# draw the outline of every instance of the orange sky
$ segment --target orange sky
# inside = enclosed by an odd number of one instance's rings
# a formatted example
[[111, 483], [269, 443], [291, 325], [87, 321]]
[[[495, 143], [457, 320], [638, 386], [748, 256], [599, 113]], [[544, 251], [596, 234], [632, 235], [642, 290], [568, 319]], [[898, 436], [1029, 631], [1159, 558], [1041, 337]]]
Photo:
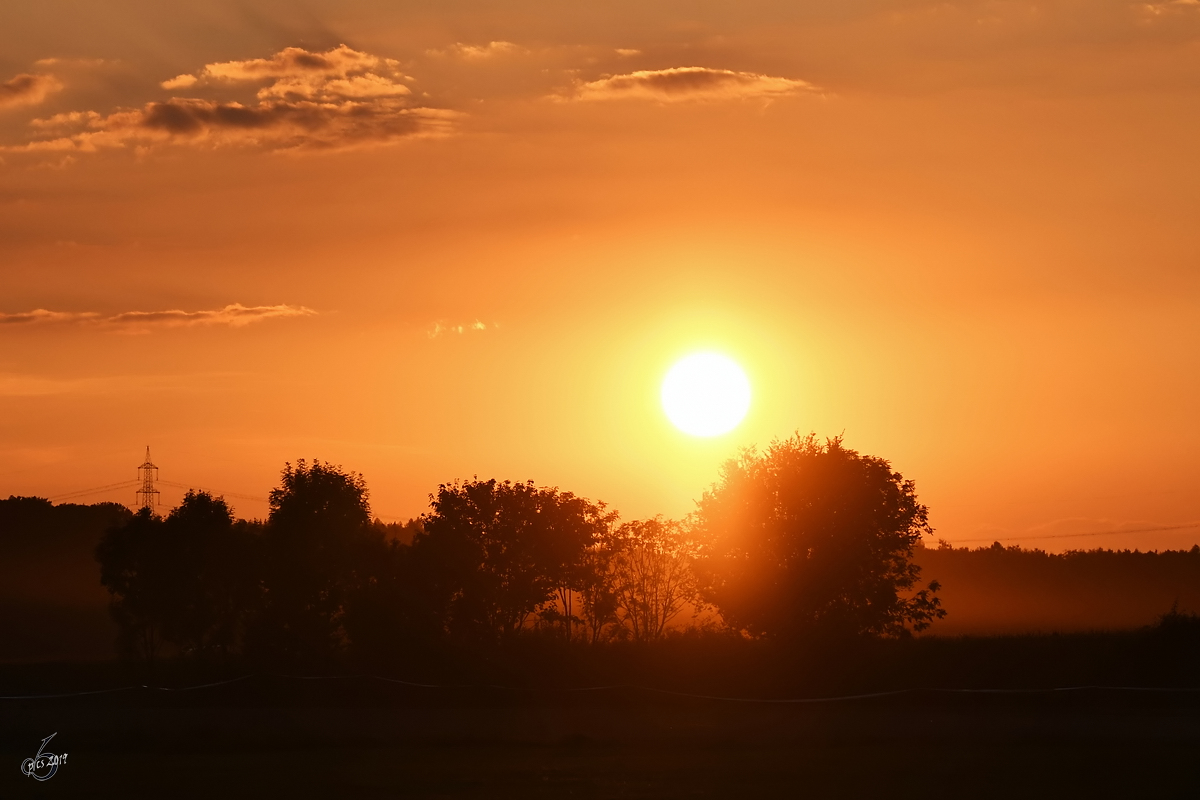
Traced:
[[[1177, 547], [1200, 541], [1200, 528], [1075, 538], [1032, 537], [1200, 522], [1200, 312], [1200, 155], [1200, 2], [917, 2], [635, 3], [25, 2], [0, 5], [0, 494], [58, 494], [133, 478], [148, 443], [164, 479], [264, 497], [285, 460], [318, 457], [365, 473], [378, 514], [416, 516], [438, 483], [469, 476], [529, 479], [605, 501], [628, 518], [685, 514], [738, 447], [808, 430], [888, 460], [916, 485], [940, 538], [1064, 547]], [[675, 358], [700, 347], [720, 349], [742, 362], [756, 391], [750, 415], [732, 434], [694, 440], [672, 429], [657, 407], [658, 381]], [[262, 517], [266, 503], [234, 499], [239, 514]], [[132, 490], [83, 498], [132, 501]]]

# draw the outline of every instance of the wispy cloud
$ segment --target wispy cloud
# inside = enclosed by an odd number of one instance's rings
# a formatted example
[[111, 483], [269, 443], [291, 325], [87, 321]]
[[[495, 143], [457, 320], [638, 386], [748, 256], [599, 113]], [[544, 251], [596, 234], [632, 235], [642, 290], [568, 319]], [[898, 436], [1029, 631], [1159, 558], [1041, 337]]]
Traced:
[[22, 73], [7, 81], [0, 84], [0, 109], [24, 105], [35, 105], [42, 102], [47, 95], [62, 88], [62, 83], [52, 75]]
[[1156, 17], [1191, 12], [1200, 10], [1200, 0], [1165, 0], [1165, 2], [1149, 2], [1136, 4], [1138, 8], [1145, 14]]
[[125, 332], [146, 332], [155, 328], [210, 326], [242, 327], [265, 319], [312, 316], [318, 312], [303, 306], [279, 305], [246, 307], [240, 304], [230, 304], [220, 309], [192, 311], [176, 310], [154, 311], [129, 311], [106, 316], [95, 312], [57, 312], [44, 309], [6, 314], [0, 312], [0, 325], [64, 325], [77, 324], [98, 325]]
[[472, 45], [461, 43], [455, 43], [445, 48], [426, 50], [427, 54], [435, 56], [444, 56], [455, 57], [470, 60], [480, 60], [502, 55], [508, 55], [528, 52], [526, 49], [514, 43], [506, 41], [492, 41], [482, 45]]
[[95, 152], [99, 150], [172, 144], [206, 147], [255, 146], [271, 150], [341, 149], [387, 143], [416, 136], [448, 133], [462, 113], [419, 104], [397, 62], [342, 46], [318, 53], [290, 46], [268, 58], [210, 63], [194, 73], [179, 75], [160, 84], [169, 91], [200, 90], [217, 93], [261, 83], [252, 103], [201, 97], [176, 97], [106, 114], [90, 111], [72, 111], [31, 123], [44, 137], [7, 150], [34, 152]]
[[12, 325], [58, 323], [71, 323], [97, 320], [101, 315], [91, 312], [57, 312], [44, 309], [35, 309], [31, 311], [11, 313], [0, 313], [0, 325]]
[[643, 70], [612, 76], [589, 82], [579, 82], [559, 99], [588, 101], [636, 98], [668, 102], [676, 101], [772, 98], [801, 93], [820, 92], [818, 88], [805, 81], [753, 73], [701, 67], [678, 67], [658, 70]]
[[106, 324], [122, 327], [149, 327], [153, 326], [176, 327], [185, 327], [218, 325], [240, 327], [266, 319], [311, 316], [318, 312], [302, 306], [280, 305], [247, 307], [240, 304], [232, 304], [216, 310], [187, 311], [175, 310], [150, 312], [134, 311], [120, 313], [105, 319]]
[[461, 335], [471, 333], [478, 333], [489, 330], [494, 330], [500, 327], [498, 323], [485, 323], [477, 319], [469, 323], [448, 323], [444, 321], [437, 321], [427, 329], [428, 338], [435, 338], [445, 335]]

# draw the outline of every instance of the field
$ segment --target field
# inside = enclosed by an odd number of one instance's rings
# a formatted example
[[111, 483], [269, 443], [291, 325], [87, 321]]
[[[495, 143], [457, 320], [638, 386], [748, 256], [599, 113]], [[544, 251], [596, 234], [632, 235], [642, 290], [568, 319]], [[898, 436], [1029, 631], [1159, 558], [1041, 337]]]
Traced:
[[[591, 690], [427, 689], [358, 676], [313, 680], [259, 676], [212, 687], [178, 692], [141, 689], [79, 697], [0, 701], [4, 720], [0, 788], [3, 797], [302, 797], [611, 798], [740, 797], [922, 798], [937, 797], [1171, 797], [1191, 795], [1200, 781], [1194, 766], [1200, 747], [1200, 693], [1189, 690], [1109, 690], [966, 692], [932, 690], [814, 703], [748, 702], [677, 695], [619, 686]], [[55, 776], [42, 784], [20, 774], [19, 766], [52, 731], [58, 733], [48, 750], [70, 756]]]

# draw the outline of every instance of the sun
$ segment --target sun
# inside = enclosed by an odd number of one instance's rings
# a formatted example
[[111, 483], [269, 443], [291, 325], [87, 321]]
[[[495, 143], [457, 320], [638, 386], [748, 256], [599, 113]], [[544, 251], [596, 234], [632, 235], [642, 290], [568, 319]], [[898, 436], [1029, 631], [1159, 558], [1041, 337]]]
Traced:
[[662, 383], [661, 400], [665, 414], [678, 429], [693, 436], [710, 437], [725, 433], [736, 427], [745, 416], [750, 406], [751, 392], [749, 381], [737, 363], [725, 356], [715, 353], [703, 352], [690, 355], [676, 362], [667, 373]]

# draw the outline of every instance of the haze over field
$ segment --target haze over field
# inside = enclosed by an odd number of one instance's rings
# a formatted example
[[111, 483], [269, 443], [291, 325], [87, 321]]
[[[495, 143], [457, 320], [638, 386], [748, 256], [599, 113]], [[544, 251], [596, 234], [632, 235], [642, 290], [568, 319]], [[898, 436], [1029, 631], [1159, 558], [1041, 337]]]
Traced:
[[[0, 494], [51, 496], [133, 478], [148, 443], [165, 479], [246, 495], [230, 498], [240, 517], [262, 516], [284, 460], [319, 457], [365, 474], [376, 514], [402, 519], [422, 513], [438, 483], [472, 475], [534, 481], [607, 502], [627, 519], [686, 514], [737, 448], [808, 430], [886, 459], [915, 484], [938, 536], [973, 546], [999, 540], [1047, 549], [1189, 547], [1200, 538], [1198, 484], [1199, 229], [1200, 3], [792, 2], [611, 4], [307, 2], [50, 2], [0, 6]], [[726, 435], [697, 439], [674, 428], [659, 408], [659, 382], [678, 358], [702, 348], [726, 353], [744, 368], [754, 396], [745, 420]], [[133, 502], [128, 491], [82, 499]], [[1125, 535], [1042, 539], [1114, 529]], [[162, 486], [167, 506], [184, 490]]]

